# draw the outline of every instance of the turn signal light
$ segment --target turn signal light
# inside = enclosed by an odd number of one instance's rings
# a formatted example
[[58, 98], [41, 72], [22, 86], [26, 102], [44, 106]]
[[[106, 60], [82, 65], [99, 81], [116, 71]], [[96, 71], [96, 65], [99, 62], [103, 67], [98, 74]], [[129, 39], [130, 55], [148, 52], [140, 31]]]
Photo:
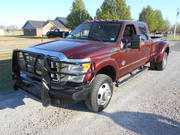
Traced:
[[144, 44], [142, 42], [139, 42], [139, 47], [140, 47]]
[[86, 71], [90, 68], [91, 64], [89, 63], [85, 63], [87, 64], [83, 64], [83, 71]]

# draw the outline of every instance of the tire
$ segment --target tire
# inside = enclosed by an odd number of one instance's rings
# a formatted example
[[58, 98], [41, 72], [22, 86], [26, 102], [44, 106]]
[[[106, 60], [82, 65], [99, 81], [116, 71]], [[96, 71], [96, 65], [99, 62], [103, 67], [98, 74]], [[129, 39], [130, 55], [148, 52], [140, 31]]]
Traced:
[[52, 38], [54, 36], [51, 34], [47, 36], [49, 37], [47, 38]]
[[166, 68], [168, 56], [167, 52], [165, 52], [163, 58], [163, 59], [160, 63], [156, 63], [157, 70], [164, 70]]
[[104, 74], [98, 74], [92, 83], [92, 90], [89, 96], [86, 100], [85, 103], [88, 109], [90, 109], [90, 110], [95, 112], [99, 112], [106, 108], [108, 105], [112, 97], [113, 90], [113, 86], [112, 79], [108, 76]]
[[155, 70], [156, 68], [156, 63], [153, 61], [151, 61], [150, 64], [150, 69]]
[[13, 85], [13, 89], [14, 91], [18, 91], [18, 89], [17, 85]]

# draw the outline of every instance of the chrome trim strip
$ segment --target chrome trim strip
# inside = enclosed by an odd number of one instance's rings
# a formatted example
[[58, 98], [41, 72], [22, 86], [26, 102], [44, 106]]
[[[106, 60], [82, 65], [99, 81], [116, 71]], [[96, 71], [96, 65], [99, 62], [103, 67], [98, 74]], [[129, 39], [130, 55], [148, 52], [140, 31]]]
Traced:
[[84, 59], [67, 59], [67, 62], [71, 62], [74, 63], [72, 62], [76, 63], [87, 62], [91, 62], [91, 59], [90, 58], [86, 58]]
[[143, 58], [129, 64], [122, 67], [119, 69], [121, 70], [125, 68], [135, 64], [139, 62], [148, 58], [149, 57], [145, 57]]

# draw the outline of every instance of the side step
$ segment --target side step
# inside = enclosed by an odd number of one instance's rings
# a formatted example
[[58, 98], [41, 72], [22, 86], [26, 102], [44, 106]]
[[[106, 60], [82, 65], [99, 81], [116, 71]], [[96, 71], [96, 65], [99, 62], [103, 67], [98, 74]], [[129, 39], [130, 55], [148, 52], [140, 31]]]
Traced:
[[142, 73], [144, 72], [142, 71], [145, 71], [149, 68], [146, 66], [142, 67], [139, 69], [140, 70], [135, 73], [130, 73], [130, 77], [127, 78], [119, 82], [118, 80], [115, 85], [117, 87], [119, 87], [125, 84], [129, 81], [137, 77]]

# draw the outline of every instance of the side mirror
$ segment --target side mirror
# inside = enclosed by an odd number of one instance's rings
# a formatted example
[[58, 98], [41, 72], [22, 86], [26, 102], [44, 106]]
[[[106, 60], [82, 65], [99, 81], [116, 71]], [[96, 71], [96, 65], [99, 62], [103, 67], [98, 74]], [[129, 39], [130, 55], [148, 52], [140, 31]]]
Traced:
[[132, 41], [131, 45], [132, 43], [131, 48], [134, 49], [140, 49], [142, 45], [141, 36], [139, 35], [133, 35], [132, 37]]

